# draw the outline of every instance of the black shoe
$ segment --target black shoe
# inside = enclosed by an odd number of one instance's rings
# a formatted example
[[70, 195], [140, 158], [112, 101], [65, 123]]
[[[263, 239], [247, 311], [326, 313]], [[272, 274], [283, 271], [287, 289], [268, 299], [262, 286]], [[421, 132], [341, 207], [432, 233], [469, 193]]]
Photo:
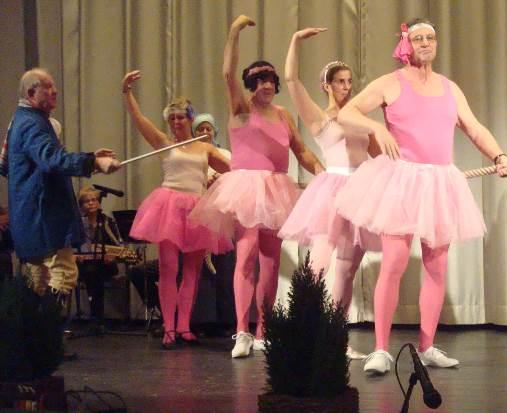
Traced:
[[164, 332], [164, 340], [165, 340], [167, 336], [168, 340], [169, 341], [163, 341], [161, 345], [163, 350], [173, 350], [177, 349], [178, 345], [177, 341], [176, 332], [173, 330], [169, 331]]
[[[201, 343], [191, 331], [184, 331], [186, 332], [181, 332], [177, 333], [176, 338], [176, 343], [191, 346], [199, 346]], [[191, 337], [189, 338], [185, 338], [184, 335], [188, 335]]]

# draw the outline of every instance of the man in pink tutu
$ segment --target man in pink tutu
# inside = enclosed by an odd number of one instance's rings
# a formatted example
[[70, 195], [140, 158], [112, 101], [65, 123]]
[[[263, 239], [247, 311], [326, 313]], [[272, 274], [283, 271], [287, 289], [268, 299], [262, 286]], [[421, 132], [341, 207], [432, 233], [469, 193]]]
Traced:
[[[232, 337], [237, 340], [231, 354], [233, 358], [247, 357], [252, 349], [261, 351], [264, 347], [263, 336], [263, 303], [270, 307], [274, 304], [277, 290], [281, 245], [282, 240], [276, 236], [292, 209], [299, 195], [299, 190], [287, 174], [290, 148], [302, 166], [314, 174], [324, 170], [317, 158], [303, 143], [291, 117], [287, 110], [272, 103], [275, 95], [279, 90], [279, 78], [273, 65], [265, 61], [257, 61], [245, 68], [242, 76], [243, 84], [252, 93], [248, 99], [244, 94], [236, 75], [239, 56], [239, 34], [245, 27], [256, 25], [248, 16], [240, 16], [232, 23], [225, 49], [223, 72], [225, 78], [229, 102], [229, 128], [232, 154], [231, 171], [220, 176], [192, 211], [191, 217], [218, 234], [236, 238], [237, 259], [234, 276], [234, 289], [237, 320], [237, 335]], [[249, 331], [250, 310], [255, 296], [258, 315], [255, 338]], [[260, 268], [258, 277], [254, 274], [258, 259]]]
[[[345, 106], [339, 114], [341, 124], [371, 128], [372, 142], [383, 154], [363, 163], [337, 196], [336, 203], [340, 214], [355, 224], [381, 235], [383, 257], [374, 297], [376, 347], [366, 360], [364, 371], [376, 374], [384, 374], [389, 371], [392, 358], [388, 351], [392, 320], [398, 301], [400, 281], [408, 263], [411, 243], [414, 235], [421, 239], [424, 274], [419, 300], [421, 323], [418, 351], [423, 364], [438, 367], [455, 367], [460, 363], [432, 345], [445, 295], [448, 249], [451, 242], [484, 236], [485, 228], [483, 218], [474, 200], [464, 176], [452, 163], [453, 138], [456, 125], [466, 133], [478, 149], [495, 163], [500, 176], [507, 176], [507, 158], [489, 131], [476, 119], [459, 87], [453, 82], [432, 70], [432, 63], [436, 56], [437, 39], [434, 25], [427, 20], [417, 19], [402, 25], [401, 40], [392, 56], [404, 64], [403, 68], [375, 80]], [[378, 107], [383, 107], [386, 126], [365, 116]]]

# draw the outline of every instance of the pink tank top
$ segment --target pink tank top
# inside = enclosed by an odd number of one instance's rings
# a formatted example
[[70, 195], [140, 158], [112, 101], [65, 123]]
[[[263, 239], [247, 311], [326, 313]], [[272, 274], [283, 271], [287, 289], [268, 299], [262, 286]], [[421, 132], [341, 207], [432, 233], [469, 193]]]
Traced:
[[456, 103], [448, 79], [440, 75], [445, 90], [442, 96], [424, 96], [415, 92], [400, 70], [395, 72], [400, 84], [401, 89], [400, 96], [392, 103], [384, 108], [384, 116], [387, 127], [397, 141], [401, 151], [401, 159], [412, 162], [435, 164], [452, 164], [453, 152], [454, 131], [458, 119]]
[[231, 169], [267, 170], [274, 172], [282, 172], [286, 173], [288, 169], [290, 138], [289, 126], [281, 113], [279, 121], [273, 122], [265, 119], [252, 109], [249, 115], [249, 118], [245, 125], [238, 128], [230, 128], [229, 130], [232, 156], [231, 161]]
[[365, 135], [363, 139], [359, 137], [352, 139], [346, 139], [342, 128], [335, 119], [328, 118], [327, 122], [319, 134], [314, 137], [320, 148], [327, 168], [334, 167], [343, 167], [354, 168], [358, 167], [361, 163], [367, 159], [367, 150], [369, 143], [369, 138]]

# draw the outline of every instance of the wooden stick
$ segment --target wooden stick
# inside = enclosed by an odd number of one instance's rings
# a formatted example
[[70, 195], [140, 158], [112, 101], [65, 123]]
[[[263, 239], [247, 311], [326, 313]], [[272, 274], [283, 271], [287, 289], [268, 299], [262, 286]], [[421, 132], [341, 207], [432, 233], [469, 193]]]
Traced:
[[126, 164], [140, 160], [160, 153], [166, 151], [188, 144], [201, 139], [207, 138], [207, 135], [204, 135], [189, 139], [185, 141], [179, 142], [175, 144], [167, 146], [163, 148], [146, 153], [142, 155], [125, 160], [120, 163], [122, 166]]
[[463, 172], [466, 178], [468, 179], [476, 177], [481, 177], [487, 175], [492, 175], [496, 173], [496, 166], [488, 166], [490, 167], [485, 167], [468, 170]]

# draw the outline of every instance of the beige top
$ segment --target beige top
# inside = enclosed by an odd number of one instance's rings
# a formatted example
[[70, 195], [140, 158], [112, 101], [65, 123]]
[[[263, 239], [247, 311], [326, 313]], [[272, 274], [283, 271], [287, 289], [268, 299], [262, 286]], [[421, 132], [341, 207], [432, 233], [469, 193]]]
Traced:
[[162, 163], [164, 174], [164, 180], [161, 187], [167, 187], [174, 190], [201, 195], [206, 191], [208, 160], [206, 152], [198, 153], [189, 153], [176, 148], [169, 151], [168, 155], [163, 158]]

